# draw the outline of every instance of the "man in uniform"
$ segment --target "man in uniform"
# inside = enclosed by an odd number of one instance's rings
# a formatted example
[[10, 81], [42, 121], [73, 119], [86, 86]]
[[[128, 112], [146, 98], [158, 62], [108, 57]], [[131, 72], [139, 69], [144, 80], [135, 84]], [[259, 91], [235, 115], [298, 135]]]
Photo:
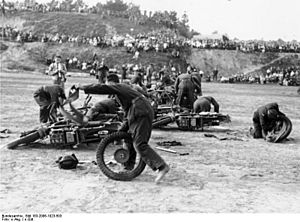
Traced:
[[53, 81], [53, 85], [54, 84], [60, 85], [64, 90], [64, 84], [66, 80], [66, 78], [65, 76], [67, 72], [66, 66], [61, 61], [61, 57], [60, 55], [56, 55], [54, 61], [54, 63], [50, 64], [49, 69], [49, 75], [52, 76]]
[[213, 97], [209, 96], [201, 96], [194, 102], [193, 109], [195, 113], [206, 112], [210, 112], [211, 108], [211, 105], [215, 106], [214, 107], [214, 112], [219, 113], [219, 105], [215, 99]]
[[136, 90], [142, 94], [147, 98], [149, 96], [147, 92], [147, 89], [142, 83], [141, 77], [138, 75], [136, 76], [135, 76], [132, 78], [130, 84], [131, 82], [131, 87]]
[[152, 63], [147, 67], [146, 72], [146, 76], [147, 84], [150, 84], [151, 85], [152, 78], [152, 74], [154, 70], [153, 64]]
[[187, 71], [187, 73], [179, 75], [176, 80], [175, 83], [175, 92], [177, 96], [176, 103], [181, 107], [188, 108], [186, 109], [191, 109], [193, 108], [193, 104], [195, 100], [195, 92], [197, 92], [201, 91], [201, 83], [199, 83], [198, 78], [195, 76], [191, 74], [191, 70], [189, 65]]
[[273, 129], [276, 125], [276, 121], [281, 119], [281, 117], [285, 115], [283, 113], [279, 111], [279, 108], [277, 103], [269, 103], [269, 104], [259, 107], [254, 113], [253, 117], [253, 121], [254, 129], [251, 128], [250, 131], [254, 138], [262, 138], [266, 139], [267, 133], [273, 130]]
[[99, 67], [98, 68], [98, 81], [100, 84], [105, 83], [107, 77], [108, 71], [109, 73], [109, 69], [104, 63], [104, 59], [102, 59], [102, 60]]
[[194, 69], [193, 69], [189, 72], [191, 72], [191, 75], [195, 76], [198, 80], [198, 84], [200, 85], [200, 89], [197, 89], [197, 95], [202, 96], [202, 86], [201, 88], [202, 77], [200, 73], [200, 71], [199, 73], [195, 67]]
[[117, 114], [117, 113], [119, 110], [119, 106], [115, 99], [113, 98], [107, 98], [96, 103], [89, 109], [86, 115], [89, 121], [93, 121], [98, 120], [100, 114]]
[[122, 131], [129, 131], [132, 136], [134, 149], [130, 149], [130, 156], [129, 160], [126, 165], [127, 169], [131, 169], [134, 165], [135, 160], [136, 156], [136, 150], [140, 155], [144, 162], [154, 171], [158, 170], [158, 174], [155, 180], [158, 184], [169, 170], [169, 166], [165, 162], [148, 144], [149, 140], [151, 136], [153, 115], [154, 115], [151, 105], [144, 96], [140, 93], [132, 88], [128, 85], [120, 83], [115, 83], [118, 82], [118, 76], [113, 74], [107, 77], [107, 84], [77, 85], [77, 88], [89, 94], [106, 94], [115, 95], [117, 100], [119, 101], [122, 107], [125, 112], [126, 119], [119, 130]]
[[219, 72], [216, 66], [213, 71], [213, 81], [217, 81], [218, 72]]
[[62, 87], [58, 85], [52, 85], [48, 86], [43, 86], [37, 89], [34, 93], [34, 98], [37, 103], [40, 107], [40, 121], [41, 123], [54, 122], [56, 121], [57, 114], [57, 109], [63, 102], [66, 97], [64, 91]]
[[127, 77], [127, 68], [125, 64], [123, 64], [122, 66], [121, 79], [123, 83], [124, 81]]

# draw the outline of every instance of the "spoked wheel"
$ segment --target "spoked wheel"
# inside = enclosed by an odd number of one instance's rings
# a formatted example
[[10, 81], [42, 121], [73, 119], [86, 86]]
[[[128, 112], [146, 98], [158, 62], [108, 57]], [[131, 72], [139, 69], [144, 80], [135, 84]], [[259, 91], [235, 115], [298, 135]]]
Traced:
[[37, 140], [38, 139], [42, 138], [41, 137], [38, 131], [34, 131], [36, 132], [33, 132], [23, 137], [17, 139], [5, 145], [6, 148], [9, 149], [13, 149], [17, 147], [19, 145], [24, 144], [28, 144]]
[[156, 119], [152, 122], [152, 127], [155, 128], [160, 128], [160, 127], [168, 125], [170, 123], [174, 122], [174, 118], [173, 118], [170, 116], [167, 116], [163, 117]]
[[140, 175], [144, 170], [146, 165], [137, 152], [136, 154], [136, 158], [134, 158], [135, 152], [132, 143], [132, 139], [130, 133], [120, 132], [116, 132], [110, 134], [101, 141], [98, 146], [96, 155], [97, 163], [100, 169], [105, 175], [111, 179], [115, 180], [124, 181], [129, 181]]

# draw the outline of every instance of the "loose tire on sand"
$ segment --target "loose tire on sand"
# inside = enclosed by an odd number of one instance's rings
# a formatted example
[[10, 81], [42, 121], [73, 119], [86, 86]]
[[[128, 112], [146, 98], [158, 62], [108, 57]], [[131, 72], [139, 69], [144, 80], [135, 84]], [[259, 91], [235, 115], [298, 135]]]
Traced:
[[[116, 132], [108, 135], [99, 143], [96, 154], [97, 163], [100, 169], [105, 175], [111, 179], [115, 180], [124, 181], [129, 181], [133, 179], [141, 174], [145, 168], [146, 164], [141, 158], [137, 152], [136, 162], [134, 168], [130, 170], [125, 170], [121, 162], [117, 162], [116, 157], [116, 153], [120, 151], [124, 151], [123, 143], [132, 144], [132, 139], [130, 134], [125, 132]], [[108, 155], [108, 159], [107, 160], [106, 155]]]
[[282, 125], [281, 129], [277, 132], [277, 135], [274, 141], [276, 143], [280, 142], [288, 137], [292, 130], [292, 123], [290, 119], [288, 117], [284, 116], [282, 120]]

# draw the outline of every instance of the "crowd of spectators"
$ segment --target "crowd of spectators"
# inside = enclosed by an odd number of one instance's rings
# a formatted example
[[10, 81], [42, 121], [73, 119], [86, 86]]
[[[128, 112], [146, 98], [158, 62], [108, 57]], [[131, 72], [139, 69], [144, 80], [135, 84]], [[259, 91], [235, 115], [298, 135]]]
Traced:
[[[77, 45], [86, 44], [101, 48], [108, 47], [126, 47], [127, 52], [135, 54], [138, 52], [145, 51], [168, 52], [172, 53], [172, 57], [180, 57], [180, 49], [185, 43], [185, 39], [177, 37], [176, 33], [172, 30], [168, 29], [162, 29], [154, 31], [147, 33], [143, 33], [135, 35], [128, 35], [130, 34], [123, 35], [117, 34], [91, 37], [66, 35], [57, 33], [53, 34], [45, 33], [40, 36], [32, 34], [32, 32], [21, 31], [16, 27], [5, 26], [0, 28], [2, 38], [10, 41], [25, 42], [31, 42], [35, 41], [44, 42], [52, 42], [60, 44], [68, 42], [72, 43], [76, 43]], [[137, 57], [139, 55], [134, 55]]]
[[[237, 50], [244, 52], [273, 52], [300, 53], [300, 42], [295, 41], [286, 42], [282, 40], [273, 41], [253, 40], [246, 41], [235, 39], [230, 39], [225, 35], [212, 35], [209, 37], [199, 37], [195, 36], [192, 38], [180, 37], [178, 34], [178, 27], [185, 27], [186, 21], [178, 19], [176, 11], [166, 11], [162, 12], [158, 11], [153, 12], [147, 11], [142, 12], [138, 6], [131, 3], [127, 4], [121, 0], [119, 1], [109, 1], [104, 4], [98, 3], [94, 6], [89, 6], [80, 0], [72, 2], [68, 1], [57, 1], [53, 0], [43, 4], [38, 3], [33, 0], [24, 0], [24, 2], [20, 1], [14, 2], [6, 2], [6, 11], [33, 11], [45, 13], [56, 11], [61, 11], [73, 13], [97, 13], [101, 18], [108, 17], [120, 17], [128, 19], [132, 22], [140, 24], [144, 24], [148, 22], [160, 25], [163, 31], [156, 31], [148, 33], [142, 33], [134, 35], [128, 30], [130, 34], [122, 35], [118, 34], [101, 36], [96, 35], [92, 36], [75, 36], [62, 33], [46, 33], [37, 35], [30, 32], [23, 32], [10, 27], [2, 27], [1, 35], [9, 40], [27, 42], [34, 41], [63, 43], [66, 42], [75, 42], [79, 44], [88, 44], [97, 47], [110, 47], [123, 46], [127, 47], [128, 51], [134, 53], [138, 50], [149, 51], [147, 50], [165, 51], [170, 48], [182, 46], [188, 46], [193, 48], [206, 49]], [[175, 49], [174, 56], [180, 52]]]
[[[292, 66], [284, 68], [280, 67], [276, 67], [272, 66], [273, 67], [269, 67], [266, 71], [261, 71], [255, 72], [248, 74], [241, 73], [235, 74], [229, 77], [223, 77], [221, 76], [219, 80], [222, 83], [257, 83], [262, 84], [275, 83], [280, 85], [289, 86], [299, 86], [300, 84], [300, 66]], [[210, 79], [208, 76], [207, 80], [210, 81]]]
[[248, 52], [252, 53], [253, 52], [262, 52], [260, 53], [269, 52], [273, 52], [296, 53], [300, 53], [300, 42], [294, 41], [287, 42], [281, 41], [263, 41], [255, 40], [243, 41], [235, 39], [236, 40], [230, 40], [225, 37], [218, 39], [204, 39], [198, 40], [196, 39], [188, 41], [188, 44], [194, 48], [205, 49], [211, 49], [232, 50], [236, 50], [241, 51], [246, 53]]
[[172, 29], [165, 28], [147, 33], [133, 34], [113, 34], [101, 36], [85, 36], [77, 35], [77, 36], [60, 33], [53, 34], [49, 33], [44, 33], [40, 35], [34, 34], [30, 31], [22, 31], [15, 27], [10, 27], [8, 25], [0, 28], [1, 32], [1, 37], [9, 41], [28, 42], [38, 41], [41, 42], [54, 42], [60, 44], [68, 42], [78, 43], [78, 45], [83, 44], [88, 44], [97, 47], [126, 47], [127, 51], [133, 53], [137, 51], [150, 51], [152, 50], [166, 52], [171, 52], [174, 56], [179, 57], [179, 47], [190, 47], [202, 49], [238, 50], [246, 53], [249, 52], [261, 52], [259, 53], [270, 52], [300, 53], [300, 42], [293, 41], [293, 42], [263, 41], [244, 41], [224, 39], [200, 39], [202, 40], [189, 39], [181, 37]]
[[16, 27], [12, 27], [8, 25], [2, 27], [0, 27], [0, 31], [1, 39], [10, 41], [25, 42], [34, 42], [39, 40], [38, 37], [39, 36], [33, 35], [34, 34], [30, 31], [22, 31], [20, 30]]

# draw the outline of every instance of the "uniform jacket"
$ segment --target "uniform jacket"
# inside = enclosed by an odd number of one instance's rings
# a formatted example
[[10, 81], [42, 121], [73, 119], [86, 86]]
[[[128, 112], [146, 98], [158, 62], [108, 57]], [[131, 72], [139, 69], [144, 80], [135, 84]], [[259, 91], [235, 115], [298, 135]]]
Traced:
[[43, 100], [50, 105], [51, 104], [53, 104], [57, 106], [59, 103], [59, 102], [58, 98], [61, 97], [61, 98], [66, 99], [66, 97], [63, 89], [58, 85], [51, 85], [49, 86], [43, 86], [37, 89], [34, 93], [34, 97], [38, 97], [42, 100]]
[[59, 70], [65, 75], [67, 72], [67, 70], [65, 64], [61, 63], [52, 63], [51, 65], [50, 63], [49, 70], [49, 75], [54, 76], [52, 75], [57, 75]]
[[137, 91], [129, 86], [130, 85], [120, 83], [120, 84], [107, 85], [105, 84], [95, 84], [87, 85], [83, 86], [84, 92], [88, 94], [111, 94], [116, 96], [125, 112], [129, 124], [136, 120], [139, 117], [148, 117], [153, 119], [153, 111], [151, 105], [142, 94]]
[[279, 111], [279, 108], [277, 103], [270, 103], [266, 105], [260, 107], [254, 112], [253, 121], [258, 123], [260, 124], [262, 128], [265, 133], [269, 130], [271, 121], [269, 119], [267, 114], [269, 109], [274, 109], [281, 115], [285, 115]]
[[[201, 90], [201, 82], [199, 82], [198, 78], [194, 75], [186, 73], [187, 74], [182, 74], [178, 76], [175, 82], [175, 92], [177, 93], [180, 87], [181, 88], [186, 87], [188, 85], [193, 85], [193, 89], [190, 90]], [[185, 82], [187, 83], [189, 84], [185, 84]]]
[[205, 111], [210, 111], [211, 107], [211, 103], [214, 107], [214, 112], [219, 112], [219, 105], [213, 97], [209, 96], [203, 96], [199, 98], [195, 101], [194, 108], [196, 105], [197, 110], [200, 109], [198, 110]]

